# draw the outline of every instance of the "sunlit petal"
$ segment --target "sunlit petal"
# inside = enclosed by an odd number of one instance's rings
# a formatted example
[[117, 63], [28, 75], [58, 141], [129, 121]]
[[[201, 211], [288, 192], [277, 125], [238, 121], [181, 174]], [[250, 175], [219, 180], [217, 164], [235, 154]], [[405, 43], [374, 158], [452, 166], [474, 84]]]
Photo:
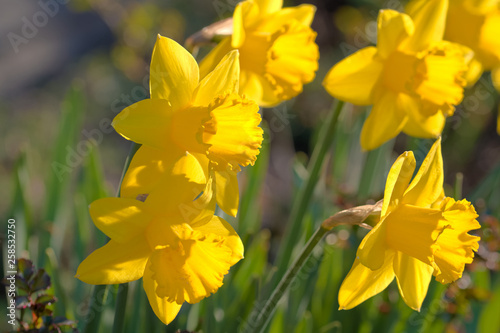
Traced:
[[158, 35], [157, 41], [154, 48], [151, 62], [150, 81], [151, 98], [168, 100], [172, 106], [174, 110], [184, 107], [188, 104], [197, 85], [199, 80], [199, 72], [197, 63], [191, 54], [174, 40]]
[[335, 98], [355, 104], [362, 105], [366, 105], [373, 104], [373, 91], [383, 69], [383, 64], [376, 59], [377, 49], [374, 47], [368, 47], [356, 52], [335, 65], [327, 74], [323, 82], [325, 89]]
[[367, 299], [379, 293], [387, 287], [394, 280], [393, 261], [394, 253], [390, 252], [386, 257], [382, 266], [377, 270], [372, 270], [362, 265], [358, 259], [355, 260], [351, 269], [347, 276], [344, 280], [340, 288], [338, 297], [339, 309], [350, 309], [365, 301]]
[[75, 277], [86, 283], [95, 285], [102, 284], [119, 284], [134, 281], [142, 277], [151, 250], [148, 244], [143, 236], [138, 235], [133, 242], [129, 242], [125, 244], [121, 244], [111, 240], [107, 244], [91, 253], [79, 266]]
[[410, 97], [402, 93], [395, 93], [391, 91], [385, 91], [377, 100], [363, 126], [361, 134], [361, 145], [364, 150], [371, 150], [377, 148], [385, 142], [397, 136], [405, 125], [408, 119], [406, 112], [408, 108], [413, 107], [414, 100]]
[[156, 291], [158, 285], [156, 281], [152, 279], [151, 262], [148, 262], [145, 271], [143, 281], [143, 287], [145, 291], [148, 298], [150, 304], [153, 310], [156, 315], [163, 323], [167, 325], [174, 320], [180, 310], [182, 303], [172, 302], [168, 301], [167, 298], [157, 296]]
[[417, 259], [400, 252], [396, 252], [396, 255], [394, 259], [394, 270], [398, 284], [399, 290], [402, 297], [406, 304], [414, 310], [419, 311], [426, 296], [429, 284], [431, 280], [434, 269], [433, 267]]
[[439, 138], [431, 147], [417, 174], [410, 184], [404, 195], [402, 203], [405, 203], [422, 207], [429, 207], [440, 197], [443, 186], [443, 161], [441, 151], [441, 139]]

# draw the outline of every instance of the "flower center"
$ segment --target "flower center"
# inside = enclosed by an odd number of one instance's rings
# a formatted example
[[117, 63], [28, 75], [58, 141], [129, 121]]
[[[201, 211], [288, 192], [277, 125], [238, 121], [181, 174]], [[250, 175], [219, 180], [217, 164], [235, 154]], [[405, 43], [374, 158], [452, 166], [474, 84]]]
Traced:
[[454, 106], [460, 103], [463, 97], [463, 88], [466, 82], [464, 77], [467, 69], [466, 49], [451, 43], [442, 42], [416, 55], [412, 55], [397, 51], [389, 55], [385, 63], [382, 79], [385, 86], [397, 93], [404, 93], [420, 99], [423, 104], [422, 110], [428, 117], [439, 111], [451, 115], [454, 110]]
[[152, 274], [152, 278], [156, 281], [157, 287], [155, 291], [158, 297], [165, 298], [170, 302], [181, 304], [186, 301], [192, 304], [197, 302], [215, 292], [223, 284], [223, 276], [229, 271], [232, 252], [230, 248], [226, 246], [224, 238], [213, 234], [204, 234], [195, 230], [185, 229], [177, 234], [177, 238], [174, 244], [157, 248], [150, 257]]
[[399, 51], [395, 51], [388, 56], [384, 68], [382, 76], [384, 85], [395, 92], [401, 92], [411, 94], [412, 89], [412, 84], [411, 84], [415, 74], [416, 63], [418, 59], [413, 55], [407, 54]]

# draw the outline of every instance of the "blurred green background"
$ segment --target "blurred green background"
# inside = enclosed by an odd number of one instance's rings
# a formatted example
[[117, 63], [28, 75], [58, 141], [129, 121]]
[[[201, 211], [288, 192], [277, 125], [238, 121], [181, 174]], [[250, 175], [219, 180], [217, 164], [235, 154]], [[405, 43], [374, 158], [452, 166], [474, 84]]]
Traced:
[[[95, 199], [116, 194], [124, 162], [131, 144], [109, 129], [109, 123], [124, 107], [148, 97], [149, 63], [157, 32], [182, 43], [187, 37], [211, 23], [231, 15], [238, 0], [105, 1], [89, 0], [44, 0], [0, 2], [0, 131], [1, 135], [0, 194], [2, 261], [5, 270], [7, 218], [15, 218], [17, 256], [32, 259], [37, 267], [45, 268], [52, 277], [53, 291], [59, 300], [54, 306], [55, 313], [78, 321], [79, 329], [83, 328], [90, 312], [102, 314], [101, 331], [111, 330], [118, 286], [110, 287], [105, 305], [92, 303], [92, 288], [73, 277], [80, 262], [95, 249], [105, 244], [105, 237], [94, 226], [88, 213], [88, 205]], [[337, 295], [339, 286], [352, 264], [358, 244], [367, 231], [349, 227], [335, 229], [316, 250], [280, 304], [268, 330], [274, 332], [500, 332], [500, 253], [500, 138], [494, 128], [499, 99], [487, 72], [474, 87], [467, 89], [464, 101], [447, 123], [443, 136], [446, 195], [466, 198], [475, 205], [483, 229], [476, 232], [482, 239], [475, 261], [466, 267], [463, 278], [447, 287], [433, 281], [420, 313], [412, 311], [401, 301], [396, 284], [353, 310], [338, 312]], [[285, 230], [294, 195], [305, 178], [307, 163], [323, 120], [334, 102], [320, 84], [330, 67], [351, 53], [376, 41], [376, 16], [380, 8], [403, 9], [404, 1], [311, 1], [318, 9], [313, 25], [320, 50], [320, 66], [315, 80], [304, 88], [303, 94], [275, 108], [263, 110], [265, 142], [256, 165], [240, 174], [241, 204], [238, 219], [225, 217], [239, 233], [245, 244], [247, 257], [232, 268], [218, 293], [193, 306], [185, 304], [176, 320], [166, 328], [152, 313], [139, 281], [130, 284], [127, 312], [126, 332], [174, 332], [179, 329], [201, 332], [247, 332], [252, 323], [250, 309], [263, 303], [273, 290], [268, 287], [276, 270], [273, 265]], [[413, 139], [402, 134], [371, 153], [362, 152], [359, 145], [360, 132], [368, 108], [347, 105], [302, 227], [290, 258], [294, 258], [321, 221], [339, 210], [381, 199], [388, 171], [395, 158], [405, 150], [414, 150], [418, 163], [423, 160], [433, 141]], [[2, 287], [0, 306], [5, 309], [5, 291]], [[302, 1], [285, 1], [285, 6], [297, 6]], [[2, 319], [2, 332], [10, 328]], [[198, 60], [210, 49], [202, 48]]]

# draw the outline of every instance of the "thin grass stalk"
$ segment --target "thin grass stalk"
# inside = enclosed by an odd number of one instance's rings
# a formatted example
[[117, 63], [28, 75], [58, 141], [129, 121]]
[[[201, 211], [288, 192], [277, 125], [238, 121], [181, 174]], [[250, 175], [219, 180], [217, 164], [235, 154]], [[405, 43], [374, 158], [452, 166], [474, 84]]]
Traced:
[[255, 324], [251, 324], [251, 332], [262, 332], [268, 324], [271, 317], [274, 312], [279, 301], [301, 269], [315, 247], [323, 237], [329, 230], [321, 226], [315, 231], [315, 232], [306, 245], [299, 256], [290, 267], [266, 302], [263, 308], [259, 310], [258, 308], [253, 310], [254, 315], [250, 315], [250, 319], [256, 316]]
[[124, 332], [125, 316], [127, 300], [129, 286], [127, 282], [118, 286], [118, 290], [116, 302], [115, 315], [113, 325], [112, 333], [120, 333]]
[[363, 222], [371, 215], [379, 215], [382, 207], [382, 200], [373, 205], [367, 205], [355, 207], [341, 211], [323, 221], [319, 227], [311, 237], [297, 258], [287, 271], [262, 308], [257, 304], [244, 325], [243, 330], [253, 332], [261, 332], [265, 329], [281, 298], [297, 275], [309, 257], [315, 247], [326, 233], [335, 227], [341, 225], [358, 225], [364, 228], [371, 230], [372, 227]]
[[312, 197], [314, 189], [319, 178], [319, 174], [322, 166], [325, 159], [326, 153], [331, 146], [334, 138], [339, 117], [345, 103], [342, 101], [338, 101], [333, 111], [329, 113], [326, 123], [319, 135], [318, 141], [313, 151], [311, 159], [308, 168], [308, 175], [305, 180], [304, 184], [300, 189], [295, 198], [287, 230], [283, 239], [282, 245], [278, 254], [278, 258], [277, 262], [278, 268], [272, 286], [276, 285], [277, 281], [282, 277], [289, 263], [289, 258], [294, 246], [297, 244], [300, 227]]

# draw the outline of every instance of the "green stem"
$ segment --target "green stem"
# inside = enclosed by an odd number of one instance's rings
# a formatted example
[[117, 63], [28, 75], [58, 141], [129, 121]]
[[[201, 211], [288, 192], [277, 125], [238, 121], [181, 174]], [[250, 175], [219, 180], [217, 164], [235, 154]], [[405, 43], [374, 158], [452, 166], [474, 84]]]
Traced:
[[95, 333], [99, 331], [99, 327], [101, 316], [107, 296], [108, 292], [108, 285], [95, 285], [93, 291], [90, 306], [88, 310], [86, 321], [86, 325], [82, 333]]
[[310, 239], [302, 251], [300, 255], [288, 270], [275, 289], [261, 310], [257, 308], [253, 310], [249, 318], [251, 319], [256, 317], [254, 324], [250, 323], [246, 324], [251, 327], [251, 332], [262, 332], [266, 327], [271, 317], [275, 310], [278, 303], [283, 295], [287, 290], [291, 283], [299, 272], [315, 247], [323, 237], [329, 230], [321, 226], [320, 226]]
[[290, 217], [289, 225], [282, 242], [283, 246], [281, 246], [278, 255], [277, 264], [278, 268], [272, 286], [274, 286], [279, 278], [283, 275], [289, 263], [289, 259], [294, 247], [297, 243], [301, 224], [309, 204], [312, 198], [313, 191], [319, 178], [319, 173], [324, 162], [325, 156], [333, 141], [336, 131], [336, 127], [340, 113], [344, 105], [344, 101], [338, 101], [333, 112], [329, 113], [326, 124], [322, 129], [319, 136], [318, 141], [313, 151], [310, 162], [308, 166], [308, 175], [305, 180], [305, 184], [300, 189], [295, 198]]
[[119, 285], [118, 289], [119, 288], [116, 301], [115, 315], [113, 324], [113, 328], [112, 333], [120, 333], [124, 332], [124, 325], [125, 319], [126, 305], [128, 293], [128, 283], [123, 284]]
[[[101, 317], [108, 290], [107, 291], [108, 285], [96, 285], [94, 288], [91, 300], [91, 304], [87, 316], [86, 325], [83, 331], [85, 333], [93, 333], [98, 332]], [[124, 323], [126, 303], [128, 291], [128, 284], [122, 284], [118, 296], [113, 327], [113, 332], [120, 332], [123, 330], [115, 330], [115, 328], [123, 327]], [[119, 197], [121, 185], [124, 177], [133, 157], [141, 145], [134, 142], [125, 161], [117, 193], [117, 197]]]

